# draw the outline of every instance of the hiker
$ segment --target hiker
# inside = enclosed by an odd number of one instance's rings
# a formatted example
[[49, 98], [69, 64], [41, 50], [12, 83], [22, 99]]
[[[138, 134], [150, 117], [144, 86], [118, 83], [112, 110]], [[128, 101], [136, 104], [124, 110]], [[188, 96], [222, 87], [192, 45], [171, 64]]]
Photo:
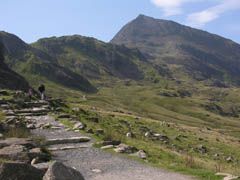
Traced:
[[44, 100], [44, 98], [45, 86], [42, 84], [41, 84], [38, 89], [40, 93], [41, 99], [42, 100]]
[[30, 88], [28, 92], [28, 96], [31, 101], [32, 99], [33, 92], [31, 88]]

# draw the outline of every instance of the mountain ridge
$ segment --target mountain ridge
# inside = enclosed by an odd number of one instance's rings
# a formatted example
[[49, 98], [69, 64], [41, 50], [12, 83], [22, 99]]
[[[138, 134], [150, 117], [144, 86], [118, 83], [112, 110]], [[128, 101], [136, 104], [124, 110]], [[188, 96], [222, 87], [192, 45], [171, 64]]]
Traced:
[[[90, 83], [87, 79], [80, 75], [73, 72], [66, 68], [62, 67], [58, 65], [56, 59], [44, 52], [30, 46], [16, 36], [12, 34], [4, 32], [0, 32], [0, 38], [2, 39], [3, 45], [6, 50], [5, 57], [5, 61], [9, 67], [23, 76], [28, 80], [35, 82], [37, 87], [36, 76], [41, 77], [41, 81], [46, 79], [52, 82], [72, 88], [88, 92], [96, 92], [96, 88], [92, 85]], [[39, 84], [43, 82], [38, 82]], [[14, 50], [11, 49], [14, 48]]]
[[[155, 19], [144, 15], [140, 15], [135, 19], [124, 26], [110, 42], [114, 44], [122, 44], [128, 47], [133, 47], [137, 48], [144, 53], [151, 55], [154, 62], [157, 63], [161, 62], [173, 69], [173, 66], [181, 66], [181, 71], [185, 72], [186, 76], [190, 77], [196, 80], [201, 80], [216, 79], [229, 85], [229, 81], [233, 81], [230, 84], [240, 85], [239, 77], [240, 68], [240, 45], [220, 36], [209, 33], [205, 31], [199, 30], [183, 25], [171, 21]], [[176, 71], [177, 69], [172, 70]]]
[[[34, 47], [40, 49], [55, 57], [62, 66], [67, 66], [75, 72], [82, 73], [90, 79], [92, 75], [96, 78], [100, 78], [97, 76], [101, 75], [101, 71], [105, 71], [104, 75], [109, 73], [109, 74], [120, 78], [141, 79], [143, 76], [137, 67], [133, 59], [137, 59], [141, 61], [145, 61], [145, 57], [141, 53], [136, 50], [131, 50], [123, 46], [113, 45], [100, 41], [94, 38], [91, 38], [78, 35], [71, 36], [64, 36], [56, 38], [47, 38], [41, 39], [31, 45]], [[91, 67], [93, 71], [91, 75], [83, 70], [82, 66], [87, 66]], [[80, 64], [80, 68], [76, 67]], [[69, 60], [68, 53], [70, 57], [71, 56]], [[99, 69], [100, 66], [103, 69]], [[125, 70], [125, 68], [129, 70]], [[95, 75], [95, 73], [99, 73]]]

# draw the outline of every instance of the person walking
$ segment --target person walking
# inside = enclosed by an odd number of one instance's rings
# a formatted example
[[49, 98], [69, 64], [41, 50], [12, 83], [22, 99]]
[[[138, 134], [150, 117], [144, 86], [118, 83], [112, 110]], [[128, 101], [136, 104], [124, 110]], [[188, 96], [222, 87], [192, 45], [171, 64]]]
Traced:
[[41, 99], [42, 100], [44, 100], [44, 98], [45, 86], [42, 84], [41, 84], [38, 89], [40, 93]]
[[33, 90], [30, 88], [28, 92], [28, 96], [31, 102], [33, 94]]

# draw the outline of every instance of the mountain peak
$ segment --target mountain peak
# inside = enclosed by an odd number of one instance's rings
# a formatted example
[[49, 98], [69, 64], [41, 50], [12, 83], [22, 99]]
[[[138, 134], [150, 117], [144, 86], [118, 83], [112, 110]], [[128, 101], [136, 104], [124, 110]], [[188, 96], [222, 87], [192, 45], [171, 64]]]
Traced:
[[155, 19], [149, 16], [147, 16], [143, 14], [139, 14], [136, 19]]
[[[117, 44], [122, 44], [128, 47], [138, 48], [143, 53], [151, 56], [155, 61], [167, 64], [167, 65], [172, 66], [172, 64], [181, 65], [187, 73], [189, 73], [192, 77], [192, 72], [197, 72], [193, 79], [200, 79], [215, 78], [224, 81], [224, 77], [228, 76], [232, 78], [240, 75], [240, 64], [239, 60], [240, 54], [240, 46], [232, 41], [208, 32], [192, 28], [172, 21], [156, 19], [143, 15], [139, 15], [138, 17], [124, 26], [113, 39], [110, 43]], [[240, 85], [240, 80], [236, 78], [238, 82]]]

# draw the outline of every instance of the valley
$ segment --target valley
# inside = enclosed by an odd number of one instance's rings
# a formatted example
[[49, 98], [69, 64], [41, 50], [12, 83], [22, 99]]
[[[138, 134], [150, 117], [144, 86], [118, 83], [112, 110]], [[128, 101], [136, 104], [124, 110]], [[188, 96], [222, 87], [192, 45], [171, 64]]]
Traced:
[[[240, 146], [240, 90], [239, 86], [240, 80], [240, 45], [222, 37], [175, 23], [170, 21], [156, 19], [142, 15], [125, 25], [114, 38], [108, 43], [92, 38], [78, 35], [44, 38], [31, 44], [27, 44], [15, 35], [1, 31], [0, 38], [3, 45], [5, 62], [11, 70], [7, 70], [22, 79], [20, 83], [24, 88], [15, 87], [1, 83], [1, 88], [14, 90], [18, 89], [26, 91], [30, 86], [37, 90], [39, 84], [46, 84], [46, 97], [60, 98], [66, 103], [66, 107], [60, 106], [61, 112], [68, 114], [80, 122], [86, 124], [87, 128], [77, 131], [96, 139], [95, 147], [102, 148], [97, 142], [106, 141], [118, 141], [143, 151], [147, 154], [147, 158], [132, 157], [127, 153], [122, 153], [127, 156], [147, 165], [167, 169], [194, 176], [201, 179], [212, 180], [222, 179], [222, 177], [214, 175], [218, 172], [229, 173], [238, 176], [240, 175], [240, 155], [238, 150]], [[74, 131], [74, 124], [70, 118], [56, 118], [68, 128]], [[103, 134], [89, 134], [87, 130], [92, 129], [94, 133], [99, 129], [103, 129]], [[0, 77], [7, 66], [1, 64]], [[114, 147], [105, 151], [115, 154]], [[98, 123], [92, 122], [91, 118], [99, 119]], [[12, 82], [10, 74], [6, 76]], [[77, 113], [72, 110], [78, 108]], [[28, 81], [29, 85], [25, 82], [24, 78]], [[127, 137], [128, 133], [132, 134]]]

